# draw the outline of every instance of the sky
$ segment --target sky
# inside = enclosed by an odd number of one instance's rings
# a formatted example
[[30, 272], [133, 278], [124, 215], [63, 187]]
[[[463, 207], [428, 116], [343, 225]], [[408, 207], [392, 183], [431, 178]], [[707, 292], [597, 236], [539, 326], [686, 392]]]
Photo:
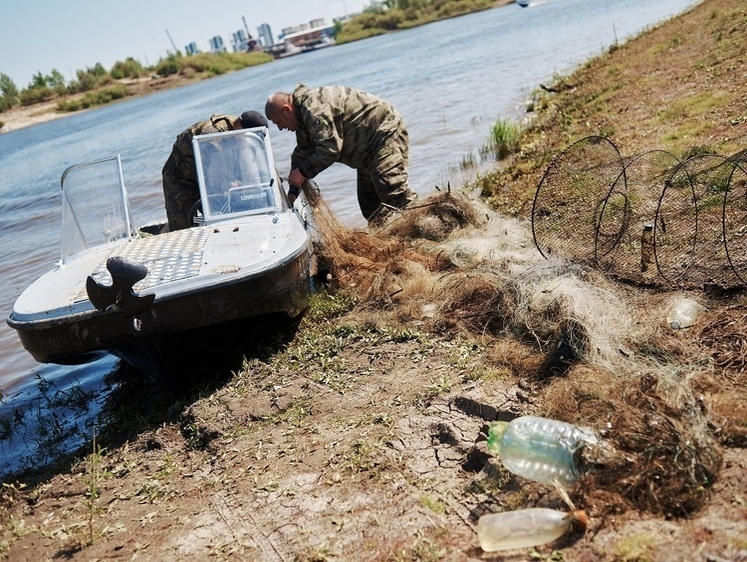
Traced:
[[283, 28], [306, 23], [313, 19], [324, 18], [329, 25], [334, 18], [358, 12], [370, 4], [370, 0], [47, 0], [0, 0], [0, 72], [9, 76], [20, 90], [26, 88], [37, 71], [47, 76], [55, 68], [69, 81], [75, 78], [76, 72], [101, 63], [108, 71], [115, 62], [131, 57], [146, 65], [152, 65], [173, 50], [169, 34], [180, 51], [190, 42], [195, 41], [207, 48], [210, 37], [221, 35], [229, 49], [231, 33], [244, 28], [243, 16], [252, 36], [257, 37], [257, 27], [263, 23], [269, 23], [275, 40]]

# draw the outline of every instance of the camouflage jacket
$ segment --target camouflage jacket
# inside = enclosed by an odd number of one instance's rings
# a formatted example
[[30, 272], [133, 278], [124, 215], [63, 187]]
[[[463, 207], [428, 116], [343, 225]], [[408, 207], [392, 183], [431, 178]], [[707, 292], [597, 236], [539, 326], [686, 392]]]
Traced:
[[368, 167], [379, 146], [393, 133], [406, 127], [402, 117], [389, 103], [369, 93], [342, 86], [330, 86], [311, 88], [299, 84], [293, 92], [293, 98], [298, 126], [296, 133], [296, 147], [292, 155], [291, 162], [293, 168], [298, 168], [305, 177], [312, 178], [335, 162], [340, 162], [356, 169]]
[[192, 140], [195, 135], [207, 134], [227, 131], [232, 129], [237, 117], [223, 114], [215, 114], [208, 120], [197, 123], [180, 133], [177, 137], [172, 148], [172, 151], [169, 159], [178, 172], [180, 177], [187, 179], [187, 178], [196, 180], [196, 174], [193, 149]]

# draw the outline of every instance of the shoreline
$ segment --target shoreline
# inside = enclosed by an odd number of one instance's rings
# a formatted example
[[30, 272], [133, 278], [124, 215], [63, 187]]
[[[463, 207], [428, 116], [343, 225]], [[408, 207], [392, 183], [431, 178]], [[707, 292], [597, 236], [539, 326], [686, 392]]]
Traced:
[[125, 100], [139, 97], [210, 78], [205, 76], [197, 76], [189, 78], [179, 75], [168, 76], [168, 77], [129, 79], [116, 81], [116, 83], [126, 86], [131, 93], [119, 100], [106, 104], [98, 105], [76, 111], [58, 112], [57, 107], [60, 102], [82, 97], [86, 94], [78, 94], [64, 95], [49, 101], [34, 104], [27, 106], [16, 106], [0, 114], [0, 122], [4, 123], [0, 130], [0, 134], [18, 130], [106, 106]]

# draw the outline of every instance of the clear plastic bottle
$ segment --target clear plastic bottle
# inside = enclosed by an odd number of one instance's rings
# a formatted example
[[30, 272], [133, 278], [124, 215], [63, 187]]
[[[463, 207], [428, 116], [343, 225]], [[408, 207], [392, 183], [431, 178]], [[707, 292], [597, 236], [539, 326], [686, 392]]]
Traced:
[[703, 311], [704, 307], [694, 299], [690, 298], [680, 298], [673, 303], [668, 310], [666, 318], [668, 324], [671, 328], [676, 330], [690, 327], [695, 324], [699, 316]]
[[547, 508], [527, 508], [527, 509], [483, 515], [478, 519], [477, 530], [478, 539], [482, 549], [487, 552], [524, 548], [542, 545], [556, 540], [568, 532], [572, 527], [581, 530], [585, 530], [587, 525], [587, 517], [585, 512], [580, 510], [567, 513]]
[[495, 421], [490, 425], [487, 451], [500, 457], [506, 469], [520, 476], [545, 484], [552, 484], [557, 481], [563, 488], [570, 489], [582, 474], [578, 461], [582, 449], [590, 445], [598, 445], [599, 439], [591, 429], [578, 427], [565, 422], [534, 416], [523, 416], [508, 422]]

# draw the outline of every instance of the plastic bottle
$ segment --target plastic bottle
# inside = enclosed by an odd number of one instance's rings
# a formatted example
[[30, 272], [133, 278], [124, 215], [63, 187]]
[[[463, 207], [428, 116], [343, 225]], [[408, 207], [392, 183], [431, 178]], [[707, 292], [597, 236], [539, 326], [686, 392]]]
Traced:
[[565, 534], [573, 527], [585, 531], [587, 524], [587, 517], [585, 512], [580, 510], [567, 513], [547, 508], [527, 508], [527, 509], [483, 515], [478, 519], [477, 530], [478, 539], [482, 549], [487, 552], [524, 548], [542, 545], [556, 540]]
[[667, 313], [666, 319], [668, 324], [671, 328], [676, 330], [690, 327], [695, 324], [699, 315], [703, 312], [704, 307], [698, 303], [695, 299], [689, 298], [680, 298], [672, 304]]
[[581, 452], [585, 447], [599, 444], [599, 439], [591, 429], [578, 427], [565, 422], [534, 416], [523, 416], [508, 422], [497, 421], [490, 424], [487, 451], [500, 457], [506, 469], [520, 476], [545, 484], [558, 483], [567, 490], [573, 486], [583, 471], [578, 465]]

